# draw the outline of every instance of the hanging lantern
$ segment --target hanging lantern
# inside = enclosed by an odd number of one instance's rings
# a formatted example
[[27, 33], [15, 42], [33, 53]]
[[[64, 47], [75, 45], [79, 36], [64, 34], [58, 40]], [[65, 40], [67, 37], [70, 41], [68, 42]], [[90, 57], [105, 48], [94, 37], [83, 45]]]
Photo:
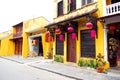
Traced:
[[110, 30], [116, 30], [116, 27], [114, 26], [110, 26]]
[[72, 34], [71, 36], [74, 41], [76, 38], [76, 33], [72, 33]]
[[91, 38], [95, 38], [96, 36], [96, 31], [95, 30], [91, 30]]
[[60, 29], [56, 29], [55, 32], [56, 34], [60, 34], [61, 30], [60, 32]]
[[38, 40], [32, 40], [32, 45], [36, 45], [38, 42]]
[[52, 42], [53, 41], [53, 37], [51, 35], [50, 37], [50, 42]]
[[63, 41], [63, 38], [64, 40], [62, 33], [59, 37], [59, 40], [62, 41]]
[[48, 31], [47, 30], [46, 35], [49, 35], [51, 33]]
[[87, 22], [89, 23], [86, 23], [86, 27], [91, 28], [93, 27], [93, 24], [91, 22]]
[[72, 27], [68, 27], [68, 32], [73, 32], [74, 28]]

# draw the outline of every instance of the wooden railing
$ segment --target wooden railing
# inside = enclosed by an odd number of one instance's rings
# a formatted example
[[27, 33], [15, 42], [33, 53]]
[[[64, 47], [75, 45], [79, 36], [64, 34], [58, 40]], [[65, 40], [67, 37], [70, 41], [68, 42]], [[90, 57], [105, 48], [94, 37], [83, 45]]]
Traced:
[[22, 32], [18, 32], [14, 34], [13, 33], [13, 37], [17, 37], [22, 36]]
[[106, 6], [106, 16], [111, 15], [117, 14], [120, 13], [120, 2], [116, 3]]

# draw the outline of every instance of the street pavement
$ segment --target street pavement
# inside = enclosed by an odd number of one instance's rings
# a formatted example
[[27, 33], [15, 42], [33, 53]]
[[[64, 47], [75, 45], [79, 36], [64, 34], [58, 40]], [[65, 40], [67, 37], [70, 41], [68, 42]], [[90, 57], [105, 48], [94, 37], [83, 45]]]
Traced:
[[80, 67], [67, 64], [59, 63], [54, 61], [50, 59], [45, 59], [41, 57], [35, 57], [31, 58], [29, 57], [25, 59], [21, 58], [23, 57], [11, 56], [13, 57], [0, 57], [2, 58], [17, 62], [25, 65], [33, 67], [38, 69], [43, 70], [57, 74], [67, 77], [77, 80], [82, 80], [80, 79], [85, 80], [120, 80], [120, 73], [107, 72], [105, 73], [97, 73], [95, 69], [88, 68], [84, 67]]
[[24, 64], [17, 63], [10, 60], [5, 60], [7, 59], [0, 58], [0, 80], [76, 80], [65, 76], [59, 75], [55, 73], [53, 73], [43, 70], [39, 69], [29, 66], [28, 66]]

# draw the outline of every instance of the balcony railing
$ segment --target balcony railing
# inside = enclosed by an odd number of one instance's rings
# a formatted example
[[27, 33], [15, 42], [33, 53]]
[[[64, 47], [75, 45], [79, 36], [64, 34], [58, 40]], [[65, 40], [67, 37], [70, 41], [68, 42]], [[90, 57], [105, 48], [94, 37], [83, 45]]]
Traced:
[[22, 32], [18, 32], [15, 34], [13, 34], [13, 37], [21, 37], [22, 36]]
[[120, 13], [120, 2], [119, 2], [106, 6], [106, 16], [111, 15], [117, 14]]

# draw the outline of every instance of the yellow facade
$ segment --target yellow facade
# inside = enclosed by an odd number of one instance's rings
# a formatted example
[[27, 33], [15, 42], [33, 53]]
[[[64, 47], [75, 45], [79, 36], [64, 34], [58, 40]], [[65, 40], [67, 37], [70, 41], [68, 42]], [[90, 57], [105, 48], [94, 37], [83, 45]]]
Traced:
[[12, 40], [11, 39], [12, 35], [12, 31], [6, 31], [8, 32], [1, 33], [0, 36], [0, 56], [10, 56], [14, 55], [14, 47], [13, 49], [14, 45], [14, 44]]
[[30, 50], [30, 45], [28, 39], [29, 36], [33, 36], [36, 35], [41, 34], [42, 40], [43, 50], [43, 54], [44, 58], [47, 58], [46, 54], [47, 56], [47, 52], [49, 52], [49, 49], [48, 48], [50, 43], [45, 42], [45, 32], [48, 30], [43, 27], [48, 24], [49, 24], [49, 21], [47, 20], [43, 17], [37, 17], [39, 18], [35, 18], [30, 20], [24, 21], [23, 26], [23, 47], [22, 56], [25, 58], [29, 56]]
[[[93, 16], [97, 18], [101, 17], [105, 14], [103, 12], [104, 8], [103, 10], [104, 1], [102, 0], [93, 0], [93, 2], [87, 5], [83, 6], [80, 4], [83, 2], [76, 0], [76, 10], [74, 10], [70, 12], [68, 10], [68, 4], [69, 4], [67, 0], [63, 0], [63, 14], [59, 16], [57, 15], [58, 9], [57, 7], [58, 3], [62, 0], [54, 0], [54, 23], [50, 25], [46, 26], [50, 28], [54, 27], [52, 28], [56, 27], [57, 23], [59, 25], [63, 25], [70, 22], [71, 21], [76, 21], [78, 22], [78, 26], [76, 44], [76, 63], [78, 63], [79, 59], [83, 58], [88, 59], [95, 59], [100, 52], [104, 57], [104, 31], [103, 26], [104, 26], [103, 22], [98, 21], [100, 20], [97, 21], [98, 31], [98, 35], [96, 36], [99, 36], [95, 38], [95, 56], [96, 56], [95, 58], [81, 57], [81, 34], [80, 36], [81, 30], [88, 30], [85, 25], [83, 27], [83, 24], [86, 24], [88, 22], [88, 18], [83, 14], [86, 14], [90, 12], [90, 14], [93, 10], [94, 12], [92, 13], [92, 17]], [[64, 47], [64, 54], [62, 55], [64, 59], [64, 63], [65, 63], [69, 62], [67, 60], [67, 47], [68, 49], [67, 44], [68, 46], [67, 41], [67, 32], [63, 33], [65, 34]], [[56, 52], [56, 40], [53, 43], [53, 56], [57, 55]], [[80, 16], [80, 18], [74, 19], [78, 16]], [[108, 68], [109, 66], [109, 62], [107, 67]], [[54, 35], [55, 40], [56, 38]], [[109, 0], [108, 2], [110, 2]], [[71, 20], [72, 19], [74, 20]]]

